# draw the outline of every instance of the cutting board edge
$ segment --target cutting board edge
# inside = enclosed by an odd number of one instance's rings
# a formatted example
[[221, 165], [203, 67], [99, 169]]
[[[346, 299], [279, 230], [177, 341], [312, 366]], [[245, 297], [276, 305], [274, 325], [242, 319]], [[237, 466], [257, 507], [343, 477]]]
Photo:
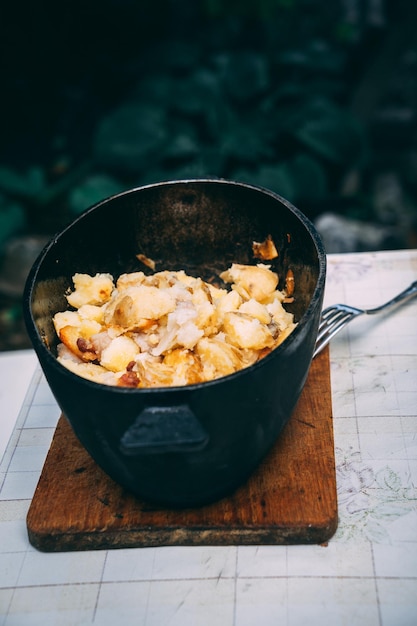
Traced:
[[177, 546], [282, 545], [322, 544], [328, 542], [335, 533], [338, 526], [338, 512], [336, 507], [333, 515], [321, 525], [302, 524], [289, 529], [284, 525], [257, 527], [243, 527], [230, 528], [221, 527], [208, 529], [203, 527], [187, 528], [179, 527], [127, 529], [119, 529], [103, 533], [91, 532], [73, 532], [59, 533], [43, 532], [27, 523], [28, 538], [32, 546], [43, 552], [82, 551], [91, 550]]

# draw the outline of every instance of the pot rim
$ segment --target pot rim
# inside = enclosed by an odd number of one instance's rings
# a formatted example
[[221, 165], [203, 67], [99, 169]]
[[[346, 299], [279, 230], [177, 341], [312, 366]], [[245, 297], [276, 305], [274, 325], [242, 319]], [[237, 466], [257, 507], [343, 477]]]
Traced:
[[[37, 354], [42, 353], [44, 357], [54, 368], [58, 368], [62, 375], [67, 376], [70, 380], [78, 382], [95, 389], [99, 387], [112, 393], [148, 395], [166, 393], [170, 394], [195, 392], [196, 390], [227, 382], [235, 378], [247, 375], [255, 369], [266, 366], [270, 360], [278, 357], [282, 350], [291, 344], [302, 330], [311, 312], [320, 298], [325, 285], [327, 262], [325, 248], [320, 236], [310, 219], [299, 209], [279, 194], [264, 187], [238, 181], [221, 178], [210, 177], [167, 180], [138, 186], [107, 197], [89, 207], [54, 235], [40, 252], [29, 273], [26, 282], [23, 295], [23, 309], [26, 325], [30, 332], [32, 343]], [[296, 327], [286, 339], [266, 356], [252, 365], [225, 376], [209, 381], [181, 386], [130, 388], [107, 385], [86, 379], [72, 372], [59, 363], [55, 356], [42, 340], [33, 317], [31, 298], [40, 268], [44, 259], [60, 238], [64, 236], [76, 224], [103, 205], [124, 196], [134, 194], [147, 189], [182, 184], [200, 184], [215, 183], [219, 185], [232, 186], [248, 189], [268, 195], [283, 205], [298, 218], [308, 232], [316, 248], [318, 261], [318, 275], [316, 285], [308, 307], [298, 322]]]

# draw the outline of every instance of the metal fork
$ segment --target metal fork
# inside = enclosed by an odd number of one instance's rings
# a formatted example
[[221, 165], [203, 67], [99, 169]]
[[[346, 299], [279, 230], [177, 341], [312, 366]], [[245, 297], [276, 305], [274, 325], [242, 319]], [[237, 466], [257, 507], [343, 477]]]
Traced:
[[417, 295], [417, 281], [414, 281], [409, 287], [381, 306], [371, 309], [361, 309], [343, 304], [336, 304], [328, 307], [322, 311], [316, 343], [315, 350], [313, 357], [317, 356], [336, 334], [340, 332], [351, 320], [362, 315], [373, 315], [392, 308], [399, 304], [407, 301]]

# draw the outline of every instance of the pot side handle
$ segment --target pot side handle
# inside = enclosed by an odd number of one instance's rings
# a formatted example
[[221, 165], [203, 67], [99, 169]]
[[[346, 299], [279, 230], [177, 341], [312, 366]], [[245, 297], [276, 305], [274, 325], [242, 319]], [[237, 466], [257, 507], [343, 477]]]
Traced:
[[119, 445], [120, 451], [127, 456], [172, 452], [200, 451], [207, 444], [209, 437], [205, 430], [187, 405], [176, 405], [178, 406], [147, 407], [140, 413], [134, 422], [121, 437]]

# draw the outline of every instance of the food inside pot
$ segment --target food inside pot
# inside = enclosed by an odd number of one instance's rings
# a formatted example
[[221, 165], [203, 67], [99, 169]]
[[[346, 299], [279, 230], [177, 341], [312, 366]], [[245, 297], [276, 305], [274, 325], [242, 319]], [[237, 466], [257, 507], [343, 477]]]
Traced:
[[76, 374], [99, 383], [134, 388], [188, 385], [213, 380], [250, 366], [276, 348], [295, 329], [294, 317], [282, 306], [293, 298], [293, 276], [288, 275], [288, 287], [278, 290], [278, 275], [266, 264], [253, 265], [232, 264], [230, 268], [220, 274], [224, 287], [214, 285], [180, 271], [163, 271], [147, 275], [140, 271], [121, 275], [116, 282], [111, 274], [74, 274], [73, 279], [74, 289], [66, 295], [70, 309], [55, 314], [53, 321], [60, 342], [58, 346], [58, 361]]

